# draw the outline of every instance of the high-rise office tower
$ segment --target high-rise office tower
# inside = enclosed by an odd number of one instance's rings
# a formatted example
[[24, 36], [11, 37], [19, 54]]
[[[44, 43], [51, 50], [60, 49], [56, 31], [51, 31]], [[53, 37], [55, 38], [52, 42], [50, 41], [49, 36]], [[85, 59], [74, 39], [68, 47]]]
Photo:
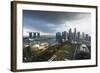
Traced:
[[37, 32], [37, 36], [38, 40], [40, 38], [40, 34], [41, 33]]
[[88, 34], [86, 34], [85, 40], [88, 41]]
[[65, 42], [67, 39], [67, 32], [65, 31], [63, 32], [62, 33], [62, 40], [63, 38]]
[[88, 41], [91, 41], [91, 36], [89, 36]]
[[77, 41], [81, 40], [80, 39], [80, 32], [77, 32]]
[[68, 37], [69, 41], [72, 41], [72, 31], [73, 30], [69, 29], [69, 39]]
[[32, 32], [29, 32], [29, 38], [32, 38]]
[[75, 42], [76, 40], [76, 28], [74, 28], [73, 39]]
[[85, 35], [83, 31], [82, 33], [82, 39], [84, 40], [85, 39]]
[[33, 32], [33, 36], [35, 40], [36, 38], [36, 32]]
[[56, 35], [56, 41], [58, 41], [58, 43], [62, 43], [62, 36], [60, 32], [57, 32]]

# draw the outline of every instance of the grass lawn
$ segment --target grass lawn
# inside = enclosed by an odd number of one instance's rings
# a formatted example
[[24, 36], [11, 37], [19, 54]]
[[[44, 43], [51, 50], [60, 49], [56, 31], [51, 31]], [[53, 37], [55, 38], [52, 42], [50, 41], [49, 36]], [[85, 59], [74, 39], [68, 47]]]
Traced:
[[64, 60], [66, 58], [70, 60], [74, 59], [73, 58], [76, 47], [79, 47], [79, 44], [73, 44], [69, 42], [70, 43], [67, 42], [63, 44], [60, 49], [56, 52], [57, 58], [54, 60]]

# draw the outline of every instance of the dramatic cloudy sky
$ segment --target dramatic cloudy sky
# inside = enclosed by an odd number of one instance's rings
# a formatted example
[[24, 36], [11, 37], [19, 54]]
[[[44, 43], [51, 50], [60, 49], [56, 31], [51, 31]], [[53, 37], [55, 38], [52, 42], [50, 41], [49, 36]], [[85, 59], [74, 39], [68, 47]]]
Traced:
[[42, 36], [43, 35], [55, 35], [56, 32], [68, 31], [71, 27], [73, 32], [74, 27], [75, 29], [76, 27], [77, 31], [84, 32], [88, 34], [91, 34], [91, 28], [90, 30], [91, 24], [91, 15], [90, 13], [86, 13], [72, 12], [53, 12], [47, 11], [49, 12], [45, 11], [37, 11], [27, 10], [23, 10], [23, 34], [24, 36], [28, 35], [28, 32], [40, 32]]

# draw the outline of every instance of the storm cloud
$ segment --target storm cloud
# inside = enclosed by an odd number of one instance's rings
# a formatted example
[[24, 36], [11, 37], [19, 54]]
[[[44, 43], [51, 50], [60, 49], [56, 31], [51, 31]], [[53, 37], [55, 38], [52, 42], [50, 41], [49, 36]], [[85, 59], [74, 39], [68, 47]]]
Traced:
[[45, 11], [39, 11], [27, 10], [23, 10], [23, 24], [24, 30], [27, 29], [28, 29], [34, 32], [35, 31], [37, 31], [45, 33], [54, 33], [58, 31], [63, 31], [68, 29], [69, 28], [76, 28], [79, 30], [77, 31], [86, 32], [90, 34], [91, 17], [91, 14], [89, 13], [84, 13], [80, 12], [82, 13], [76, 12], [61, 12]]

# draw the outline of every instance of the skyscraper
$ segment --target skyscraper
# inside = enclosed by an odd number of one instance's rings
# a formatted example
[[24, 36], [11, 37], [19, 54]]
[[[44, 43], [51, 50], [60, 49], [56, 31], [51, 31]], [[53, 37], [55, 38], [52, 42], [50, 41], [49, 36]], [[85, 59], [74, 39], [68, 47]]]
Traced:
[[76, 28], [74, 28], [73, 39], [75, 42], [76, 40]]
[[81, 40], [80, 39], [80, 32], [77, 32], [77, 41]]
[[37, 36], [38, 40], [40, 38], [40, 34], [41, 33], [37, 32]]
[[82, 38], [84, 41], [85, 36], [83, 31], [82, 34]]
[[88, 41], [88, 34], [86, 34], [85, 40]]
[[62, 43], [62, 36], [60, 32], [57, 32], [56, 35], [56, 40], [58, 43]]
[[67, 32], [65, 31], [63, 32], [62, 33], [62, 40], [63, 38], [65, 42], [67, 39]]
[[69, 29], [69, 36], [68, 37], [69, 41], [72, 41], [72, 31], [73, 30]]
[[88, 41], [91, 41], [91, 36], [89, 36]]
[[32, 38], [32, 32], [29, 32], [29, 38]]
[[36, 39], [36, 32], [33, 32], [34, 36], [33, 34], [34, 39]]

